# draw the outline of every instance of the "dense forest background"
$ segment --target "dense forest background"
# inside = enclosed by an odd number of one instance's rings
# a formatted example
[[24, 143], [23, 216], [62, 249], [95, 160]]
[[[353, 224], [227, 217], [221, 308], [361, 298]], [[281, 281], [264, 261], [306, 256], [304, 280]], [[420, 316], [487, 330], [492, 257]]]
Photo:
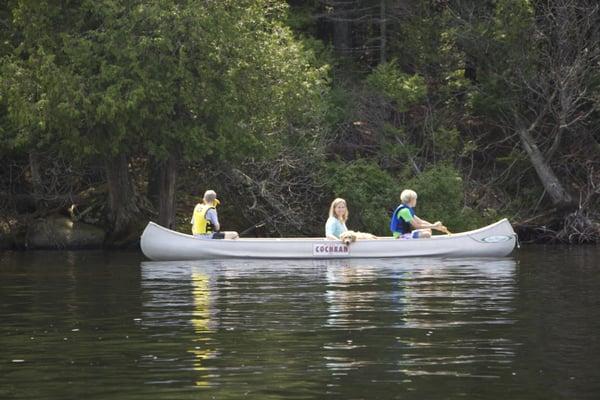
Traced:
[[508, 216], [524, 241], [586, 243], [600, 240], [600, 4], [595, 0], [165, 0], [152, 1], [84, 0], [7, 0], [0, 7], [0, 247], [44, 247], [134, 244], [148, 219], [187, 232], [191, 210], [207, 188], [216, 190], [221, 200], [220, 215], [224, 229], [266, 235], [322, 235], [330, 201], [339, 196], [348, 199], [351, 229], [387, 234], [388, 219], [402, 189], [411, 188], [419, 192], [418, 214], [460, 232]]

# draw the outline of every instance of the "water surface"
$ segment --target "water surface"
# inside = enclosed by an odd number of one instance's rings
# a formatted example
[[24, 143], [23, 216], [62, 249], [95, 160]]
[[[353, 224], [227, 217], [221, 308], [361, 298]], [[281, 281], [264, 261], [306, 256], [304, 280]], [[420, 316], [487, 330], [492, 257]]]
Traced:
[[0, 253], [0, 399], [205, 399], [320, 399], [559, 399], [600, 399], [600, 248], [526, 247], [510, 258], [471, 260], [404, 259], [392, 260], [146, 262], [139, 253], [77, 252]]

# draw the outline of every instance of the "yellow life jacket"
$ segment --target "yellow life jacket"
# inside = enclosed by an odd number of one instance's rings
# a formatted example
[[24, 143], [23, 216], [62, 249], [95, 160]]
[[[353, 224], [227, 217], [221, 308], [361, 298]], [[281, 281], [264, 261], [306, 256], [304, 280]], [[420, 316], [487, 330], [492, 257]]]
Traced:
[[194, 235], [212, 233], [214, 228], [212, 222], [206, 219], [206, 214], [209, 209], [215, 209], [215, 207], [211, 205], [197, 204], [194, 209], [193, 213], [192, 222], [192, 232]]

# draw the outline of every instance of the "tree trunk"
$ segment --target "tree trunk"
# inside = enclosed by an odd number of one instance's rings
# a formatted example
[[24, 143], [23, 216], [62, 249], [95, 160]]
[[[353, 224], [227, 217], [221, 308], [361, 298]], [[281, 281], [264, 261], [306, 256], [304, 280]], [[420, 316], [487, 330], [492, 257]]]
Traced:
[[160, 189], [160, 176], [161, 170], [160, 161], [155, 158], [150, 156], [148, 160], [148, 167], [147, 171], [148, 177], [147, 196], [151, 203], [153, 207], [157, 210], [159, 209]]
[[523, 147], [527, 153], [531, 162], [534, 167], [539, 178], [552, 201], [553, 205], [559, 208], [572, 208], [575, 204], [570, 194], [565, 189], [554, 172], [549, 164], [545, 161], [542, 153], [527, 129], [521, 128], [518, 132]]
[[117, 242], [124, 239], [128, 239], [131, 234], [133, 234], [140, 214], [140, 208], [137, 203], [138, 197], [133, 187], [129, 171], [128, 160], [126, 155], [122, 154], [105, 160], [105, 168], [108, 186], [109, 200], [109, 218], [111, 225], [111, 236], [112, 241]]
[[386, 0], [380, 0], [380, 59], [380, 63], [384, 64], [387, 60], [386, 50], [387, 42], [387, 19]]
[[343, 1], [339, 3], [334, 3], [333, 29], [333, 42], [335, 50], [342, 55], [347, 55], [351, 47], [350, 32], [350, 16], [349, 14], [351, 6], [346, 5]]
[[33, 191], [33, 195], [36, 207], [38, 207], [43, 196], [43, 189], [40, 168], [39, 154], [33, 149], [29, 154], [29, 164], [31, 175]]
[[476, 63], [473, 57], [468, 55], [467, 55], [465, 59], [465, 63], [464, 78], [467, 79], [473, 83], [477, 83], [477, 68]]
[[158, 211], [158, 223], [161, 225], [170, 229], [174, 226], [175, 218], [175, 192], [177, 172], [177, 154], [171, 153], [167, 160], [161, 161], [154, 159], [150, 159], [148, 183], [148, 197], [151, 201], [153, 205]]
[[177, 160], [175, 155], [171, 154], [168, 159], [161, 164], [159, 194], [159, 224], [170, 229], [173, 227], [175, 220], [175, 191], [177, 171]]

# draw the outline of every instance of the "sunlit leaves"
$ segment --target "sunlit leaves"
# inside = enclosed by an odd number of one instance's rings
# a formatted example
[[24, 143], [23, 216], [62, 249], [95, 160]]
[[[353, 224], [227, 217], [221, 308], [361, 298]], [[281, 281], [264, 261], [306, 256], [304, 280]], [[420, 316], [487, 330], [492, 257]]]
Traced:
[[409, 75], [402, 72], [395, 61], [378, 65], [371, 75], [367, 79], [367, 83], [374, 88], [379, 90], [394, 101], [399, 111], [407, 111], [409, 107], [417, 103], [423, 99], [427, 93], [427, 89], [424, 78], [418, 75]]

